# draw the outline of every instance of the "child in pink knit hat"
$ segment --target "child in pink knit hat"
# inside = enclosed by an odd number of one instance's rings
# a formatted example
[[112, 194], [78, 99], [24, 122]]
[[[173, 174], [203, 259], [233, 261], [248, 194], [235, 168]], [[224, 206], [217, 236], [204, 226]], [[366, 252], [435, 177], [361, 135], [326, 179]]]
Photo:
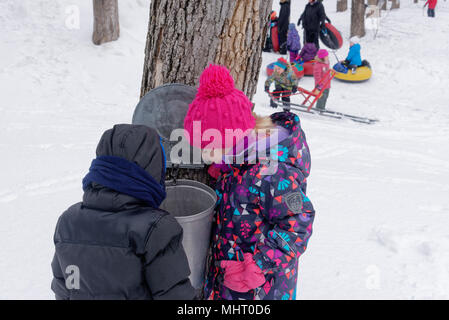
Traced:
[[317, 52], [317, 56], [315, 58], [316, 61], [313, 68], [313, 71], [315, 83], [315, 88], [314, 92], [318, 93], [322, 91], [322, 94], [319, 100], [317, 101], [316, 108], [320, 110], [324, 110], [326, 105], [330, 90], [331, 86], [330, 81], [326, 84], [326, 79], [324, 78], [329, 76], [329, 63], [328, 50], [322, 49]]
[[[255, 127], [255, 119], [252, 113], [252, 103], [243, 92], [235, 88], [234, 81], [228, 69], [222, 66], [216, 65], [211, 65], [205, 69], [200, 77], [198, 92], [194, 100], [189, 107], [189, 109], [184, 121], [184, 127], [189, 136], [190, 142], [193, 146], [204, 149], [209, 145], [209, 149], [227, 149], [233, 146], [232, 141], [226, 141], [225, 136], [227, 130], [233, 130], [240, 129], [245, 133]], [[213, 133], [210, 129], [217, 130], [221, 135], [220, 141], [210, 141], [207, 136], [208, 132]], [[194, 128], [198, 128], [197, 132]]]
[[[208, 267], [204, 291], [205, 299], [218, 300], [286, 300], [295, 299], [297, 282], [298, 259], [305, 250], [312, 231], [314, 209], [306, 194], [306, 183], [310, 170], [310, 153], [298, 116], [289, 112], [276, 113], [268, 117], [254, 117], [251, 111], [252, 104], [246, 96], [234, 86], [234, 82], [228, 70], [223, 66], [210, 65], [201, 76], [197, 96], [190, 106], [184, 122], [185, 129], [191, 144], [206, 150], [211, 149], [220, 151], [218, 156], [213, 155], [214, 167], [218, 168], [217, 182], [215, 187], [218, 198], [211, 244], [211, 261]], [[227, 141], [220, 138], [219, 143], [213, 144], [207, 141], [208, 129], [218, 134], [226, 134], [227, 130], [241, 130], [244, 139]], [[201, 127], [197, 129], [196, 135], [205, 135], [205, 141], [190, 138], [195, 135], [195, 124], [201, 120]], [[260, 134], [265, 129], [272, 130], [269, 134]], [[242, 162], [234, 160], [242, 155]]]

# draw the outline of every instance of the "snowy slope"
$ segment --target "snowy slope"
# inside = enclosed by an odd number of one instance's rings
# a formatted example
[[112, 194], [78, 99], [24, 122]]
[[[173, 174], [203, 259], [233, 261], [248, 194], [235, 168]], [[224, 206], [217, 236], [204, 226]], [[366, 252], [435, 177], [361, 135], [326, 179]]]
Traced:
[[[330, 109], [378, 118], [381, 122], [372, 126], [300, 115], [311, 147], [313, 165], [308, 191], [317, 211], [314, 233], [307, 252], [301, 259], [299, 278], [299, 299], [324, 298], [404, 298], [449, 298], [449, 215], [449, 162], [449, 95], [446, 90], [449, 85], [449, 37], [449, 3], [440, 0], [435, 19], [424, 18], [420, 4], [413, 5], [411, 0], [402, 4], [403, 8], [388, 13], [381, 21], [381, 28], [375, 40], [370, 30], [361, 43], [363, 56], [371, 62], [375, 74], [369, 82], [361, 84], [333, 83], [328, 105]], [[130, 122], [139, 93], [149, 5], [147, 0], [120, 1], [121, 38], [116, 42], [97, 47], [91, 43], [92, 8], [90, 1], [2, 0], [0, 4], [0, 127], [1, 178], [0, 183], [0, 240], [2, 251], [0, 258], [0, 298], [43, 299], [52, 298], [50, 263], [53, 251], [52, 237], [57, 217], [67, 207], [81, 199], [81, 180], [89, 166], [101, 133], [114, 124]], [[335, 0], [324, 0], [328, 15], [347, 39], [349, 35], [349, 12], [335, 13]], [[269, 114], [272, 110], [263, 91], [265, 72], [261, 70], [259, 89], [255, 99], [258, 113]], [[306, 0], [293, 0], [292, 21], [296, 22], [305, 4]], [[73, 12], [73, 3], [80, 12], [80, 29], [75, 29], [67, 22]], [[273, 54], [264, 54], [264, 66], [278, 57]], [[308, 89], [313, 86], [313, 79], [303, 79], [300, 84]], [[336, 54], [343, 59], [347, 49], [346, 44]]]

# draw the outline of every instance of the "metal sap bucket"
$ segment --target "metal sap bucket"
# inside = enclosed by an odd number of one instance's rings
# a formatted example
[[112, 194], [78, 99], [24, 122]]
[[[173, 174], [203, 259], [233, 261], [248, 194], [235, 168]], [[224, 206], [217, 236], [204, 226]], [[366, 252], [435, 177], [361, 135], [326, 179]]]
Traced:
[[210, 240], [213, 216], [217, 197], [214, 190], [202, 183], [191, 180], [177, 180], [176, 183], [172, 181], [167, 181], [166, 186], [167, 197], [161, 205], [160, 208], [167, 211], [174, 216], [183, 228], [183, 244], [188, 260], [191, 271], [190, 279], [192, 284], [195, 289], [202, 289], [205, 274], [206, 260], [210, 244]]

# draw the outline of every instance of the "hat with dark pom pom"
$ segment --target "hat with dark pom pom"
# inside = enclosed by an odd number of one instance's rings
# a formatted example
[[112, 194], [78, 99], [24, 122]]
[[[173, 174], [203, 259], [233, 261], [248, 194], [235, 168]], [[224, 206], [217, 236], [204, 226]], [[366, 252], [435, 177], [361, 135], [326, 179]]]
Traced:
[[[200, 77], [198, 92], [193, 102], [189, 105], [189, 109], [184, 121], [184, 127], [189, 136], [190, 144], [203, 149], [211, 143], [214, 138], [204, 137], [205, 130], [214, 129], [221, 133], [222, 141], [213, 141], [216, 146], [225, 149], [233, 146], [233, 139], [226, 141], [225, 137], [226, 129], [235, 130], [240, 129], [244, 132], [255, 127], [255, 119], [252, 113], [252, 103], [243, 92], [235, 88], [234, 81], [228, 69], [223, 66], [210, 64], [203, 72]], [[195, 128], [199, 128], [199, 123], [202, 127], [194, 131], [194, 122], [196, 122]], [[213, 134], [213, 130], [208, 132]], [[207, 141], [202, 141], [202, 137]]]

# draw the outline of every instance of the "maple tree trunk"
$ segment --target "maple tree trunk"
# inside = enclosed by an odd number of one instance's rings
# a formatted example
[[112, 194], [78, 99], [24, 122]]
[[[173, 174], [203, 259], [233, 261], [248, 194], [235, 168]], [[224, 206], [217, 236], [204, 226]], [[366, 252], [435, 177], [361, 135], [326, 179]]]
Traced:
[[118, 6], [118, 0], [93, 0], [94, 24], [94, 29], [92, 39], [93, 43], [97, 45], [108, 42], [118, 40], [120, 33], [119, 23]]
[[262, 61], [262, 50], [268, 29], [268, 22], [273, 0], [152, 0], [151, 5], [141, 89], [141, 98], [150, 90], [163, 84], [170, 83], [179, 83], [196, 86], [201, 72], [211, 63], [221, 64], [228, 68], [235, 80], [236, 87], [241, 90], [251, 99], [256, 91], [260, 68]]
[[351, 37], [353, 36], [357, 36], [361, 37], [365, 36], [366, 33], [365, 28], [365, 11], [366, 7], [364, 1], [365, 0], [352, 0], [351, 17]]

